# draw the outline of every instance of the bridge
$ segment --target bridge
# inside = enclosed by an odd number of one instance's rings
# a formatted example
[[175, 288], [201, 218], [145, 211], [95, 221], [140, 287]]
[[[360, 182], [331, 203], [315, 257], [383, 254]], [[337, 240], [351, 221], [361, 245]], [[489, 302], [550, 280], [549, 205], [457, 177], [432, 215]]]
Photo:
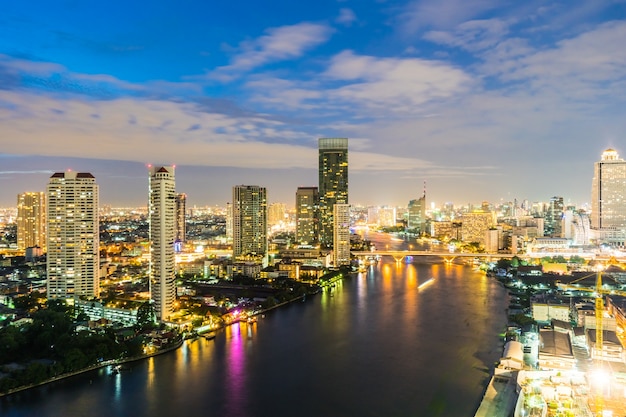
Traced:
[[453, 262], [456, 258], [480, 258], [489, 261], [493, 259], [510, 259], [516, 257], [523, 259], [538, 259], [548, 257], [562, 256], [566, 258], [574, 256], [578, 256], [588, 260], [593, 260], [607, 262], [611, 260], [616, 260], [622, 262], [626, 262], [626, 255], [618, 256], [592, 252], [574, 252], [570, 253], [562, 252], [543, 252], [520, 253], [516, 254], [508, 253], [475, 253], [422, 250], [399, 250], [395, 251], [391, 250], [375, 251], [352, 251], [351, 254], [359, 259], [371, 259], [372, 257], [389, 256], [393, 257], [398, 262], [402, 262], [407, 256], [414, 257], [439, 257], [449, 264]]

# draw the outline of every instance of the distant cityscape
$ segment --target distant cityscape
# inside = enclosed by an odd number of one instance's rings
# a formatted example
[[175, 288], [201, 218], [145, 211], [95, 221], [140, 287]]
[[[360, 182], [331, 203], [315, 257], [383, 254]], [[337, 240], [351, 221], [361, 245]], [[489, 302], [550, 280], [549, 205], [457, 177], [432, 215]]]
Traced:
[[[523, 389], [530, 380], [546, 378], [538, 371], [563, 372], [577, 368], [573, 345], [586, 349], [588, 360], [613, 363], [611, 385], [623, 388], [626, 365], [626, 273], [620, 264], [626, 259], [626, 164], [615, 149], [607, 149], [595, 164], [591, 190], [591, 208], [566, 205], [563, 196], [555, 196], [544, 202], [512, 201], [455, 207], [451, 202], [439, 207], [429, 206], [426, 186], [421, 194], [409, 197], [405, 207], [350, 205], [348, 195], [348, 138], [319, 138], [319, 184], [296, 188], [293, 202], [268, 204], [268, 190], [260, 185], [232, 185], [232, 198], [225, 207], [187, 207], [187, 194], [176, 191], [175, 166], [149, 166], [145, 208], [114, 208], [100, 203], [98, 181], [91, 173], [67, 171], [52, 174], [44, 191], [26, 190], [17, 196], [17, 206], [0, 210], [0, 317], [3, 329], [31, 325], [37, 312], [59, 305], [77, 326], [94, 332], [100, 325], [116, 329], [115, 338], [131, 327], [135, 336], [143, 335], [141, 346], [132, 355], [150, 355], [162, 349], [175, 348], [181, 341], [241, 320], [252, 320], [260, 312], [313, 293], [348, 274], [358, 272], [387, 255], [402, 263], [419, 255], [447, 262], [468, 261], [512, 289], [511, 322], [504, 351], [489, 388], [506, 393], [515, 382]], [[544, 398], [542, 405], [531, 404], [532, 389], [527, 396], [510, 394], [504, 402], [520, 416], [537, 415], [539, 408], [553, 406], [573, 416], [573, 405]], [[384, 233], [413, 242], [405, 253], [375, 246], [367, 237], [367, 233]], [[0, 391], [8, 392], [28, 384], [41, 382], [53, 375], [47, 369], [34, 379], [17, 382], [13, 375], [24, 369], [0, 372]], [[502, 401], [488, 389], [478, 415], [495, 415], [491, 406]], [[605, 393], [595, 394], [588, 403], [597, 410], [604, 409]], [[25, 359], [10, 349], [3, 355], [9, 360]], [[83, 358], [81, 367], [94, 366], [93, 358]], [[601, 280], [601, 273], [612, 278], [611, 282]], [[60, 373], [77, 370], [67, 366]]]

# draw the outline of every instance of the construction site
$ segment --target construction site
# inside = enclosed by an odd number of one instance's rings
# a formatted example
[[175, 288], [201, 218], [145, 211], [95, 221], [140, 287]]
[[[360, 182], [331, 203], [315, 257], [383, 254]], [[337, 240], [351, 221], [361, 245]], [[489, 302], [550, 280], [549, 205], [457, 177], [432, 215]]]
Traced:
[[584, 286], [575, 281], [558, 285], [559, 293], [537, 296], [531, 302], [532, 315], [537, 325], [526, 328], [510, 328], [501, 359], [494, 372], [476, 416], [529, 417], [626, 417], [626, 334], [626, 292], [621, 289], [622, 285], [607, 285], [602, 283], [602, 274], [599, 270], [595, 275], [595, 285]]

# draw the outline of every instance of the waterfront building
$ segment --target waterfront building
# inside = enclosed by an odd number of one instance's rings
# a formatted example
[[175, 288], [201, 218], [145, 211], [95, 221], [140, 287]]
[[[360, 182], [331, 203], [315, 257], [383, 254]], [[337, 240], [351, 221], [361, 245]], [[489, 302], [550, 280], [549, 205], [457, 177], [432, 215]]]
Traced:
[[335, 267], [346, 265], [350, 265], [350, 206], [347, 204], [340, 204], [336, 203], [333, 207], [333, 259]]
[[233, 187], [232, 202], [233, 251], [233, 259], [243, 256], [256, 256], [264, 258], [267, 254], [268, 247], [267, 228], [267, 195], [266, 188], [254, 185], [239, 185]]
[[46, 213], [45, 192], [26, 192], [17, 195], [17, 245], [19, 250], [26, 250], [27, 248], [40, 247], [45, 251], [46, 244], [45, 239]]
[[177, 218], [176, 213], [175, 171], [173, 166], [149, 166], [149, 221], [150, 243], [150, 290], [151, 298], [154, 302], [154, 306], [157, 319], [165, 322], [173, 312], [176, 293], [175, 284], [175, 243], [177, 230], [176, 225]]
[[186, 203], [187, 197], [185, 193], [176, 194], [176, 242], [184, 243], [186, 240]]
[[296, 241], [301, 244], [306, 245], [316, 245], [318, 240], [318, 232], [319, 218], [318, 214], [319, 195], [317, 187], [298, 187], [296, 193]]
[[426, 197], [425, 192], [423, 196], [417, 199], [410, 200], [408, 204], [408, 218], [407, 225], [408, 229], [415, 229], [419, 234], [423, 234], [426, 230]]
[[496, 225], [495, 213], [488, 211], [484, 211], [475, 211], [468, 213], [463, 213], [462, 217], [461, 236], [461, 240], [465, 242], [476, 242], [482, 245], [486, 244], [485, 243], [486, 232]]
[[594, 175], [592, 183], [591, 238], [598, 243], [602, 243], [617, 247], [624, 247], [626, 242], [626, 200], [623, 196], [626, 192], [626, 163], [614, 149], [608, 149], [603, 152], [600, 160], [594, 164]]
[[82, 297], [91, 298], [99, 296], [99, 219], [98, 211], [99, 191], [93, 174], [68, 171], [54, 173], [50, 178], [47, 188], [47, 210], [46, 214], [47, 224], [47, 299], [72, 299]]
[[322, 246], [329, 247], [333, 244], [334, 234], [333, 230], [334, 224], [333, 218], [334, 204], [348, 204], [348, 138], [320, 138], [318, 143], [319, 147], [319, 211], [320, 215], [319, 232], [319, 240]]

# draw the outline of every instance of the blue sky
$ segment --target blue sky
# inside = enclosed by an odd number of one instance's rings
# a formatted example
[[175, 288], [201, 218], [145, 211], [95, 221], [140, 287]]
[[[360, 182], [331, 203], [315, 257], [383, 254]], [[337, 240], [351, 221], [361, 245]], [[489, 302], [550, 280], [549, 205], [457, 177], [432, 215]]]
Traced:
[[294, 203], [297, 186], [317, 186], [317, 137], [350, 137], [350, 203], [401, 205], [420, 195], [426, 180], [428, 200], [437, 204], [528, 199], [539, 202], [557, 194], [578, 205], [590, 200], [593, 164], [609, 146], [626, 156], [626, 4], [625, 0], [559, 1], [446, 0], [293, 2], [288, 0], [209, 2], [192, 0], [137, 2], [62, 1], [5, 2], [0, 18], [0, 206], [15, 205], [17, 192], [43, 190], [51, 172], [69, 169], [92, 172], [100, 185], [102, 204], [143, 205], [147, 198], [147, 164], [176, 164], [177, 192], [187, 192], [191, 205], [223, 204], [230, 199], [233, 184], [265, 185], [270, 202]]

